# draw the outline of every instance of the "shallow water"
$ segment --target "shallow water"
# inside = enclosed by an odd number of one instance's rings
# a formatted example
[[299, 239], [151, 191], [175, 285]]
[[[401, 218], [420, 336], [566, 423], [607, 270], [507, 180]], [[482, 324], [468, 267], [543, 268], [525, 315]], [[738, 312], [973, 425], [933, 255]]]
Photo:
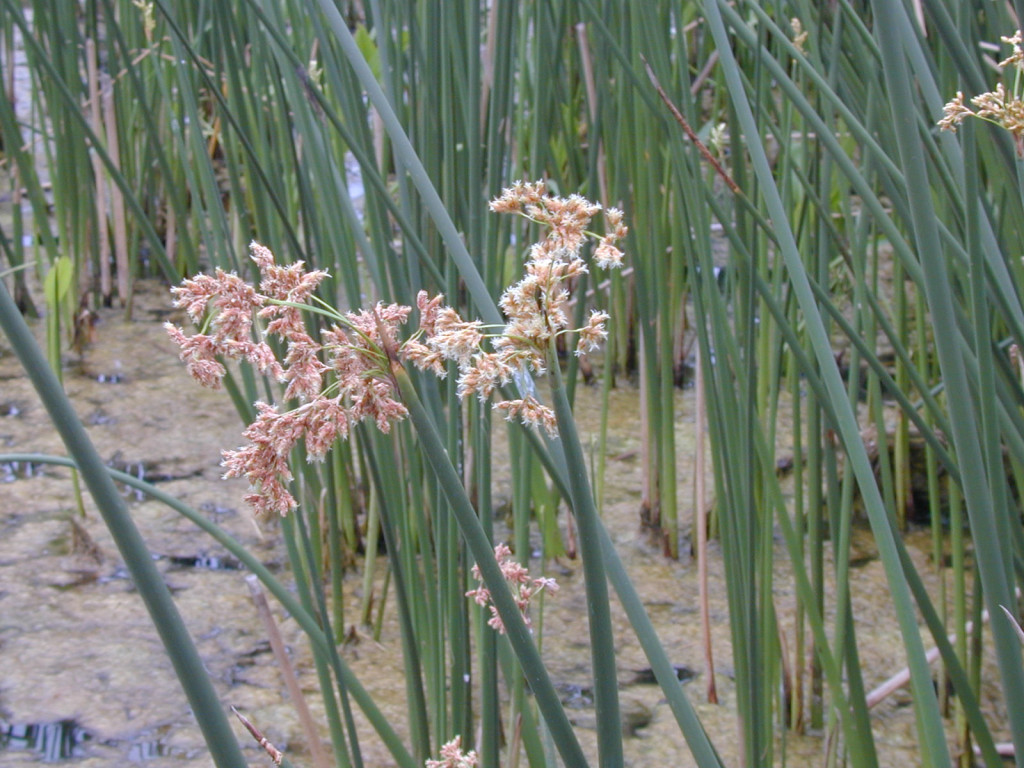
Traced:
[[[152, 766], [208, 765], [205, 748], [158, 638], [100, 519], [86, 498], [86, 515], [79, 518], [69, 470], [52, 466], [1, 465], [0, 470], [0, 766], [24, 765], [58, 755], [84, 766], [121, 765], [130, 761]], [[95, 343], [65, 366], [66, 387], [100, 454], [127, 471], [140, 474], [204, 512], [277, 570], [286, 566], [275, 525], [258, 530], [241, 504], [243, 483], [220, 480], [219, 450], [239, 444], [242, 426], [226, 395], [202, 390], [187, 377], [160, 325], [168, 313], [168, 295], [164, 287], [141, 283], [133, 322], [114, 310], [101, 311]], [[133, 515], [173, 593], [224, 702], [246, 713], [278, 746], [290, 748], [297, 764], [307, 764], [302, 735], [237, 564], [191, 523], [157, 503], [130, 498]], [[737, 765], [735, 711], [723, 567], [716, 542], [710, 545], [710, 593], [719, 705], [704, 704], [695, 562], [668, 562], [637, 518], [641, 499], [637, 392], [628, 386], [614, 390], [603, 515], [674, 664], [697, 674], [685, 687], [726, 764]], [[588, 753], [594, 751], [593, 710], [588, 699], [589, 671], [585, 601], [578, 561], [548, 564], [561, 585], [543, 619], [543, 651]], [[657, 686], [638, 682], [648, 665], [617, 602], [613, 611], [624, 708], [631, 720], [625, 746], [627, 765], [692, 765], [691, 758]], [[864, 558], [857, 572], [854, 601], [866, 685], [871, 688], [903, 666], [902, 645], [888, 602], [881, 565], [873, 558], [870, 536], [861, 533]], [[14, 357], [0, 344], [0, 451], [63, 454], [63, 448]], [[346, 659], [400, 731], [405, 712], [397, 624], [390, 615], [379, 644], [367, 639], [345, 648]], [[884, 702], [872, 713], [882, 765], [917, 765], [912, 711], [905, 691]], [[678, 393], [679, 497], [687, 525], [692, 504], [693, 394]], [[277, 614], [315, 716], [322, 717], [309, 651], [295, 623]], [[785, 633], [792, 637], [792, 595], [786, 555], [779, 545], [775, 601]], [[818, 764], [824, 747], [820, 736], [785, 735], [790, 765]], [[585, 445], [597, 427], [598, 392], [581, 385], [577, 405]], [[359, 733], [369, 766], [393, 764], [369, 728]], [[239, 726], [235, 730], [254, 764], [266, 761]], [[349, 606], [359, 599], [359, 576], [347, 580]], [[911, 536], [912, 554], [926, 574], [926, 557]], [[498, 479], [496, 503], [508, 490]]]

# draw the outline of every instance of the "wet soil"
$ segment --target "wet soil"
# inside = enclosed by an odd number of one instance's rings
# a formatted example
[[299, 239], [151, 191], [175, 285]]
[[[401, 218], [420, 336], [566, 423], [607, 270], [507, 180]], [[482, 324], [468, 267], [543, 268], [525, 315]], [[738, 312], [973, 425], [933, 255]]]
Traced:
[[[89, 498], [80, 514], [70, 471], [55, 466], [0, 464], [0, 766], [26, 765], [64, 757], [77, 766], [124, 765], [130, 761], [156, 767], [211, 764], [157, 635]], [[136, 301], [135, 320], [125, 320], [117, 310], [101, 311], [94, 344], [65, 364], [65, 385], [100, 454], [112, 463], [150, 479], [216, 521], [277, 572], [286, 570], [286, 557], [274, 524], [257, 527], [242, 504], [243, 484], [220, 480], [220, 450], [240, 444], [242, 425], [225, 394], [205, 391], [189, 380], [160, 324], [168, 316], [168, 295], [161, 285], [142, 283]], [[309, 764], [304, 740], [237, 563], [189, 521], [158, 503], [136, 498], [126, 489], [133, 515], [173, 593], [223, 701], [247, 713], [277, 745], [288, 748], [297, 765]], [[641, 499], [637, 393], [627, 386], [612, 392], [612, 431], [607, 456], [605, 521], [672, 659], [687, 679], [686, 690], [727, 765], [736, 765], [736, 715], [723, 567], [716, 542], [710, 548], [712, 634], [720, 705], [707, 705], [697, 605], [696, 565], [688, 559], [669, 562], [638, 520]], [[595, 750], [594, 715], [587, 694], [589, 671], [585, 600], [579, 562], [566, 560], [548, 565], [562, 587], [543, 617], [543, 650], [588, 752]], [[626, 765], [692, 765], [692, 759], [658, 688], [643, 682], [647, 663], [616, 602], [613, 621], [627, 717]], [[853, 599], [866, 686], [871, 689], [903, 666], [902, 645], [869, 535], [863, 534]], [[13, 355], [0, 339], [0, 452], [65, 452]], [[366, 639], [344, 649], [347, 660], [400, 732], [405, 712], [397, 625], [390, 612], [379, 643]], [[893, 695], [872, 712], [882, 766], [918, 764], [909, 693]], [[694, 401], [691, 391], [678, 393], [677, 430], [682, 506], [688, 520], [692, 504]], [[276, 612], [315, 718], [323, 717], [308, 647], [295, 623]], [[793, 596], [787, 557], [779, 544], [775, 600], [785, 634], [792, 639]], [[784, 735], [789, 765], [822, 764], [823, 735]], [[581, 386], [577, 405], [584, 441], [597, 430], [598, 392]], [[393, 764], [365, 723], [359, 735], [368, 766]], [[935, 574], [926, 557], [927, 539], [919, 536], [907, 540], [922, 573]], [[253, 764], [269, 764], [238, 725], [237, 734]], [[360, 577], [354, 573], [346, 585], [350, 602], [360, 597]], [[985, 690], [993, 718], [998, 718], [997, 690]]]

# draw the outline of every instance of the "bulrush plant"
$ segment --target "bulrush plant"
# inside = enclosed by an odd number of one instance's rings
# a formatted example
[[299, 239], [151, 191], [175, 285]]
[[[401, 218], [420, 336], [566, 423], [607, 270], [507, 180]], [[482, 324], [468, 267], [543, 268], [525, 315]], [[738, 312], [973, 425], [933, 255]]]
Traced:
[[[516, 603], [519, 607], [528, 626], [530, 626], [528, 607], [532, 598], [545, 589], [550, 593], [557, 592], [558, 586], [554, 579], [543, 577], [531, 578], [527, 569], [513, 557], [511, 550], [504, 544], [497, 544], [494, 554]], [[490, 606], [492, 615], [487, 623], [501, 634], [505, 634], [505, 628], [500, 616], [492, 603], [490, 592], [486, 586], [482, 585], [466, 593], [466, 597], [472, 597], [477, 604], [483, 606]], [[472, 576], [479, 581], [483, 580], [478, 566], [473, 566]]]
[[442, 760], [426, 760], [426, 768], [473, 768], [478, 765], [478, 756], [475, 751], [463, 752], [461, 748], [461, 737], [457, 736], [442, 746], [440, 752]]
[[[271, 250], [253, 241], [249, 253], [262, 274], [258, 288], [223, 270], [189, 279], [173, 289], [176, 305], [204, 330], [190, 336], [171, 322], [165, 326], [190, 374], [203, 386], [219, 389], [226, 369], [220, 359], [242, 359], [286, 386], [282, 400], [300, 403], [287, 411], [261, 401], [255, 404], [259, 415], [244, 433], [250, 444], [224, 453], [225, 478], [246, 477], [254, 491], [245, 498], [258, 515], [289, 512], [298, 505], [285, 484], [293, 478], [288, 464], [292, 449], [303, 438], [309, 460], [322, 460], [336, 439], [346, 440], [352, 424], [371, 418], [383, 434], [409, 414], [391, 374], [391, 362], [404, 361], [445, 378], [447, 360], [458, 364], [458, 394], [463, 398], [473, 394], [486, 402], [498, 388], [524, 373], [543, 375], [556, 362], [554, 340], [565, 334], [577, 334], [576, 355], [597, 348], [606, 335], [606, 312], [593, 311], [583, 328], [569, 328], [570, 283], [588, 270], [579, 250], [587, 236], [586, 226], [601, 208], [577, 196], [566, 199], [545, 196], [543, 183], [515, 185], [491, 204], [492, 210], [518, 212], [551, 228], [547, 238], [531, 248], [524, 279], [506, 291], [499, 304], [510, 320], [498, 333], [489, 334], [481, 321], [466, 321], [438, 295], [430, 299], [424, 290], [417, 295], [419, 330], [401, 342], [398, 329], [406, 323], [413, 307], [380, 303], [370, 310], [340, 313], [313, 296], [316, 288], [328, 274], [321, 270], [306, 272], [302, 261], [284, 267], [276, 264]], [[544, 428], [552, 438], [558, 433], [554, 411], [529, 393], [520, 398], [495, 401], [493, 407], [509, 419]], [[607, 215], [612, 231], [601, 239], [594, 256], [601, 267], [621, 267], [622, 253], [614, 243], [626, 234], [620, 212], [612, 208]], [[305, 308], [321, 313], [334, 322], [317, 343], [308, 332], [301, 313]], [[276, 336], [285, 343], [285, 357], [279, 361], [267, 338]], [[494, 351], [484, 351], [485, 338]], [[329, 371], [334, 381], [324, 383]]]
[[974, 106], [973, 110], [965, 104], [965, 97], [962, 91], [958, 91], [955, 97], [944, 106], [943, 117], [937, 124], [941, 129], [956, 132], [958, 126], [968, 117], [975, 117], [1001, 127], [1010, 133], [1013, 138], [1018, 158], [1024, 158], [1024, 76], [1024, 53], [1021, 30], [1017, 30], [1013, 36], [1000, 38], [1004, 44], [1012, 46], [1012, 54], [997, 64], [1001, 72], [1009, 70], [1013, 74], [1010, 92], [1003, 83], [999, 83], [994, 91], [985, 92], [971, 98], [970, 103]]
[[[307, 461], [321, 461], [336, 442], [347, 438], [358, 423], [370, 420], [386, 435], [399, 420], [410, 419], [475, 562], [471, 574], [482, 584], [465, 595], [491, 611], [490, 626], [508, 637], [555, 743], [567, 765], [587, 764], [534, 644], [528, 613], [530, 600], [542, 591], [556, 591], [554, 580], [531, 577], [505, 544], [492, 545], [406, 369], [406, 363], [444, 378], [452, 367], [458, 372], [458, 397], [489, 401], [508, 420], [541, 429], [549, 439], [561, 441], [570, 471], [570, 497], [580, 532], [587, 590], [601, 605], [590, 613], [599, 718], [608, 719], [599, 748], [602, 765], [620, 762], [621, 750], [613, 646], [595, 508], [559, 369], [556, 344], [563, 336], [578, 355], [598, 347], [606, 336], [607, 312], [593, 311], [581, 328], [570, 325], [572, 288], [588, 269], [582, 250], [589, 239], [597, 240], [591, 258], [601, 268], [620, 267], [624, 255], [616, 244], [628, 233], [618, 209], [605, 210], [606, 234], [600, 237], [587, 229], [602, 207], [575, 195], [565, 198], [547, 195], [544, 183], [516, 183], [490, 204], [493, 211], [518, 214], [546, 228], [545, 238], [530, 247], [523, 279], [505, 291], [499, 302], [507, 321], [500, 328], [465, 319], [440, 296], [419, 292], [415, 307], [381, 302], [369, 309], [341, 313], [314, 295], [327, 272], [306, 271], [302, 262], [278, 266], [270, 249], [253, 242], [249, 254], [261, 273], [258, 286], [222, 270], [188, 279], [173, 290], [176, 302], [200, 328], [193, 335], [170, 323], [166, 327], [191, 375], [205, 387], [220, 388], [227, 360], [245, 361], [284, 387], [279, 403], [256, 402], [257, 416], [245, 431], [246, 445], [224, 453], [225, 478], [244, 477], [251, 487], [246, 499], [258, 518], [289, 514], [299, 505], [289, 486], [294, 478], [292, 464], [301, 440]], [[550, 373], [553, 408], [541, 402], [530, 381]], [[303, 319], [303, 312], [317, 313], [328, 321], [315, 337]], [[462, 743], [455, 740], [441, 751], [449, 762]], [[512, 384], [521, 391], [518, 397], [504, 397]], [[418, 323], [410, 333], [403, 334], [414, 314]]]

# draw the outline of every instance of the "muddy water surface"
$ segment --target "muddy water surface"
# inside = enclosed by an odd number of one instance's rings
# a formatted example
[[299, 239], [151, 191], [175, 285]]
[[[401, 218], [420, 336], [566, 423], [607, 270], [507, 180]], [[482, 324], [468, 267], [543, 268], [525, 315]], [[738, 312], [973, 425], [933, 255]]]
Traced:
[[[0, 766], [25, 765], [62, 757], [82, 766], [123, 765], [130, 761], [152, 766], [210, 765], [202, 739], [141, 602], [97, 513], [86, 498], [84, 518], [79, 515], [70, 473], [61, 467], [0, 465], [0, 735]], [[111, 310], [101, 313], [96, 343], [66, 364], [65, 385], [100, 454], [121, 469], [144, 476], [200, 510], [246, 544], [272, 569], [285, 570], [283, 549], [274, 525], [256, 528], [241, 503], [242, 483], [220, 481], [219, 450], [239, 444], [242, 425], [225, 395], [203, 390], [188, 379], [160, 325], [167, 315], [168, 297], [163, 286], [141, 285], [134, 322]], [[276, 744], [289, 748], [297, 764], [308, 764], [303, 738], [240, 571], [226, 553], [188, 521], [159, 504], [131, 497], [132, 513], [176, 599], [223, 700], [249, 714]], [[722, 563], [713, 542], [710, 563], [713, 634], [720, 706], [704, 703], [695, 566], [691, 561], [668, 562], [638, 523], [640, 472], [637, 395], [627, 387], [614, 391], [604, 511], [610, 531], [674, 663], [697, 676], [685, 686], [713, 740], [729, 765], [736, 765], [735, 703]], [[593, 711], [586, 692], [589, 682], [585, 601], [578, 561], [550, 565], [562, 586], [544, 618], [544, 652], [588, 751], [594, 751]], [[692, 765], [692, 760], [657, 686], [642, 683], [646, 661], [617, 604], [614, 615], [624, 710], [628, 714], [626, 753], [628, 765]], [[899, 633], [889, 607], [880, 564], [872, 559], [869, 536], [854, 598], [866, 685], [871, 688], [903, 665]], [[0, 451], [63, 454], [63, 448], [14, 357], [0, 341]], [[366, 639], [345, 649], [347, 659], [400, 732], [405, 711], [397, 627], [393, 617], [386, 622], [380, 644]], [[873, 714], [882, 765], [917, 765], [911, 708], [905, 692], [885, 701]], [[691, 392], [679, 393], [680, 496], [687, 518], [692, 497], [693, 407]], [[322, 713], [307, 645], [294, 623], [278, 615], [315, 716]], [[823, 748], [820, 736], [785, 737], [790, 765], [819, 764]], [[792, 602], [786, 555], [779, 546], [776, 604], [790, 638]], [[581, 387], [578, 410], [584, 435], [597, 429], [597, 392]], [[393, 764], [368, 727], [360, 732], [369, 767]], [[268, 764], [238, 727], [238, 734], [253, 764]], [[359, 598], [359, 580], [354, 575], [348, 584], [350, 601]], [[924, 572], [929, 570], [921, 549], [912, 549]]]

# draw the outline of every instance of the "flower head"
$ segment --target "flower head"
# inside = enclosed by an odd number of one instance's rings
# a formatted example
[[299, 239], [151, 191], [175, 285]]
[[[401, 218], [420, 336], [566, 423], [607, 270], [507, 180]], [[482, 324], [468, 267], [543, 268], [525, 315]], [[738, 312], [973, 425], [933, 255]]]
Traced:
[[[203, 385], [217, 388], [226, 372], [221, 358], [246, 359], [261, 371], [286, 384], [282, 400], [300, 403], [292, 409], [257, 402], [257, 419], [243, 432], [248, 444], [223, 453], [226, 478], [245, 477], [252, 491], [245, 499], [258, 514], [286, 514], [298, 505], [287, 487], [293, 476], [288, 464], [293, 450], [302, 440], [309, 461], [322, 460], [335, 441], [347, 438], [352, 424], [369, 418], [385, 433], [408, 412], [397, 399], [389, 375], [384, 345], [397, 343], [399, 326], [404, 323], [412, 309], [399, 305], [378, 304], [375, 308], [338, 316], [339, 323], [320, 333], [317, 340], [307, 329], [300, 312], [328, 273], [321, 271], [305, 272], [302, 262], [278, 267], [270, 250], [254, 242], [249, 250], [262, 275], [258, 290], [234, 275], [217, 270], [213, 276], [200, 275], [173, 289], [176, 304], [211, 331], [190, 336], [170, 323], [166, 327], [191, 375]], [[263, 339], [274, 335], [286, 343], [281, 360]]]
[[[440, 356], [457, 361], [459, 368], [458, 393], [463, 397], [474, 394], [484, 400], [520, 372], [545, 373], [552, 363], [553, 343], [560, 335], [577, 334], [576, 355], [596, 348], [606, 336], [606, 312], [593, 313], [584, 328], [570, 327], [572, 289], [588, 268], [580, 250], [589, 237], [599, 240], [592, 256], [600, 268], [614, 268], [622, 265], [623, 254], [616, 244], [629, 233], [620, 210], [611, 207], [605, 212], [606, 232], [601, 238], [588, 231], [589, 223], [603, 208], [576, 194], [564, 199], [548, 195], [543, 182], [517, 182], [489, 205], [493, 211], [519, 214], [548, 228], [544, 238], [530, 248], [523, 279], [506, 290], [498, 303], [507, 320], [501, 333], [490, 338], [491, 352], [482, 351], [481, 342], [484, 329], [478, 324], [470, 326], [452, 319], [449, 324], [450, 337], [438, 329], [439, 310], [430, 307], [430, 326], [437, 331], [431, 343]], [[507, 419], [518, 419], [527, 425], [542, 426], [553, 435], [556, 431], [554, 412], [531, 396], [522, 399], [497, 402], [493, 407], [504, 412]], [[436, 361], [424, 354], [419, 356], [430, 365]]]
[[800, 53], [804, 53], [804, 45], [808, 36], [808, 32], [802, 28], [802, 24], [799, 18], [794, 17], [790, 19], [790, 25], [793, 36], [793, 45]]
[[[531, 248], [523, 279], [506, 291], [499, 303], [508, 320], [498, 334], [479, 321], [465, 321], [455, 309], [421, 291], [416, 300], [420, 327], [404, 341], [402, 329], [413, 309], [406, 305], [378, 303], [374, 308], [344, 313], [328, 310], [336, 322], [315, 334], [308, 329], [302, 313], [328, 274], [323, 270], [306, 271], [302, 262], [278, 266], [270, 249], [253, 241], [249, 254], [261, 272], [258, 288], [223, 270], [186, 280], [173, 290], [175, 301], [202, 330], [192, 335], [169, 323], [166, 327], [191, 375], [205, 386], [218, 388], [225, 373], [224, 359], [246, 360], [260, 371], [285, 385], [281, 400], [294, 404], [290, 408], [260, 402], [256, 419], [245, 431], [246, 445], [224, 453], [225, 477], [245, 477], [253, 490], [246, 498], [258, 513], [289, 513], [298, 503], [287, 488], [292, 478], [289, 462], [293, 449], [303, 440], [308, 460], [322, 460], [334, 441], [346, 439], [353, 424], [371, 419], [383, 433], [409, 413], [399, 400], [390, 367], [397, 358], [443, 377], [453, 364], [459, 371], [457, 390], [461, 397], [476, 395], [483, 401], [522, 372], [543, 375], [554, 361], [554, 341], [561, 335], [576, 334], [576, 355], [595, 349], [606, 336], [607, 313], [595, 310], [582, 328], [570, 328], [571, 289], [588, 268], [580, 252], [588, 237], [599, 239], [593, 258], [600, 267], [620, 267], [623, 255], [616, 245], [627, 233], [619, 209], [607, 209], [605, 235], [598, 237], [586, 229], [601, 207], [575, 195], [565, 198], [548, 196], [543, 182], [517, 182], [490, 205], [494, 211], [516, 212], [548, 227], [545, 237]], [[557, 434], [554, 412], [530, 394], [521, 398], [497, 402], [493, 407], [512, 419]], [[277, 337], [281, 355], [266, 340]], [[524, 592], [543, 588], [542, 579]]]
[[153, 0], [132, 0], [132, 4], [141, 11], [143, 31], [147, 41], [152, 42], [154, 32], [156, 24], [154, 13], [154, 4]]
[[941, 129], [956, 132], [958, 126], [968, 117], [975, 117], [1002, 127], [1012, 135], [1016, 146], [1018, 157], [1024, 157], [1024, 102], [1022, 90], [1024, 85], [1020, 80], [1020, 73], [1024, 71], [1024, 50], [1021, 46], [1022, 34], [1019, 29], [1013, 36], [1001, 38], [1004, 43], [1012, 45], [1013, 49], [1012, 54], [998, 65], [1002, 68], [1013, 67], [1017, 70], [1013, 91], [1009, 93], [1003, 83], [999, 83], [994, 90], [971, 97], [970, 102], [974, 109], [965, 105], [964, 93], [958, 91], [955, 97], [943, 107], [943, 117], [936, 123]]
[[958, 126], [966, 117], [974, 115], [974, 112], [964, 104], [964, 93], [959, 90], [951, 101], [947, 102], [943, 109], [944, 117], [936, 123], [941, 129], [955, 132]]
[[473, 768], [478, 765], [478, 754], [472, 750], [467, 753], [463, 753], [461, 747], [461, 736], [456, 736], [450, 741], [443, 745], [440, 750], [441, 760], [434, 760], [428, 759], [425, 764], [425, 768]]
[[1001, 69], [1013, 65], [1019, 70], [1024, 70], [1024, 51], [1021, 46], [1022, 42], [1022, 34], [1021, 30], [1017, 30], [1011, 37], [1001, 36], [1001, 42], [1012, 46], [1012, 54], [998, 64]]
[[[545, 589], [550, 593], [557, 592], [558, 586], [554, 579], [546, 578], [531, 578], [527, 569], [513, 557], [507, 545], [501, 543], [495, 547], [495, 557], [516, 603], [528, 628], [531, 624], [528, 609], [530, 600]], [[477, 604], [483, 606], [490, 606], [491, 617], [487, 623], [501, 634], [505, 634], [505, 626], [497, 610], [492, 602], [490, 591], [483, 585], [481, 573], [477, 564], [472, 567], [472, 576], [481, 582], [480, 586], [467, 592], [465, 596], [472, 597]]]

